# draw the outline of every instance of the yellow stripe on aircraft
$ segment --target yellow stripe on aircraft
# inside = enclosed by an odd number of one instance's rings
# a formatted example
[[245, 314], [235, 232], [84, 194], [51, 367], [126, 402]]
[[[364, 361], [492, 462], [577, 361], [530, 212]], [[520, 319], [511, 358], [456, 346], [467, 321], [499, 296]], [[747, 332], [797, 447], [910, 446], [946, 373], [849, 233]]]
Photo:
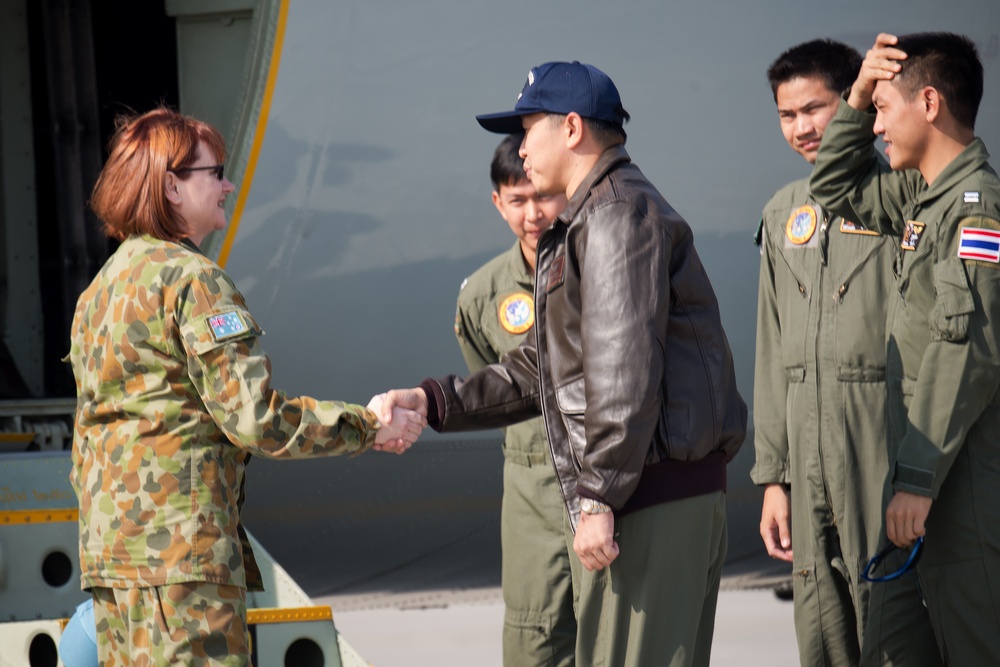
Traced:
[[314, 606], [312, 607], [284, 608], [255, 608], [247, 610], [247, 623], [252, 624], [261, 624], [295, 622], [314, 621], [332, 621], [333, 616], [331, 606]]
[[35, 438], [35, 433], [0, 433], [0, 443], [8, 443], [12, 442], [25, 443], [31, 442]]
[[267, 121], [280, 63], [289, 2], [288, 0], [281, 0], [275, 33], [274, 44], [259, 116], [256, 127], [250, 154], [240, 187], [239, 192], [230, 223], [217, 262], [219, 266], [225, 267], [239, 224], [244, 206], [251, 187], [257, 162], [266, 131]]
[[0, 526], [70, 522], [78, 522], [79, 509], [73, 509], [37, 510], [20, 510], [0, 512]]

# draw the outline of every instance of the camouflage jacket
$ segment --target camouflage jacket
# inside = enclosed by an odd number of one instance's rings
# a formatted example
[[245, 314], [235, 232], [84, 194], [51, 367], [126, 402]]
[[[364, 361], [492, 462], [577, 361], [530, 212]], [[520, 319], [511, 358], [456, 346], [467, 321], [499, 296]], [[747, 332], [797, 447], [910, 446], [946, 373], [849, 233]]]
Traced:
[[172, 243], [144, 236], [127, 238], [79, 298], [72, 325], [70, 355], [78, 393], [71, 478], [80, 502], [80, 557], [83, 587], [156, 586], [195, 580], [255, 588], [260, 578], [240, 521], [246, 463], [252, 453], [277, 459], [360, 452], [372, 446], [378, 426], [376, 415], [364, 407], [303, 397], [291, 398], [270, 386], [270, 362], [259, 342], [262, 333], [228, 275], [189, 243]]

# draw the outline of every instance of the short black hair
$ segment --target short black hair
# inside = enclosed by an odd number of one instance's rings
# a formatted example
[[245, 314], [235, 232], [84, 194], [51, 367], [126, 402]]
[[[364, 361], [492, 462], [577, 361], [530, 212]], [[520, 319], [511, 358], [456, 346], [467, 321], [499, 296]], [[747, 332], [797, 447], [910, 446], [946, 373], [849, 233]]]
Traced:
[[858, 75], [863, 58], [857, 50], [841, 42], [829, 39], [817, 39], [791, 47], [779, 56], [768, 68], [767, 75], [775, 100], [779, 86], [795, 78], [804, 77], [814, 77], [822, 80], [828, 89], [839, 94], [854, 82]]
[[943, 32], [929, 32], [906, 35], [899, 38], [896, 47], [907, 53], [907, 59], [900, 61], [901, 69], [893, 80], [904, 94], [911, 99], [916, 92], [926, 86], [933, 86], [946, 101], [948, 109], [957, 122], [971, 130], [974, 126], [983, 93], [983, 68], [975, 44], [965, 36]]
[[524, 134], [512, 134], [506, 136], [499, 144], [495, 150], [491, 165], [490, 174], [493, 187], [496, 192], [500, 191], [501, 186], [510, 186], [515, 185], [526, 178], [522, 159], [518, 153], [523, 139]]
[[[597, 144], [605, 148], [615, 145], [624, 145], [627, 140], [627, 134], [622, 125], [609, 121], [586, 117], [582, 117]], [[560, 123], [566, 118], [568, 114], [547, 113], [550, 122]], [[626, 123], [630, 119], [630, 115], [622, 106], [618, 110]]]

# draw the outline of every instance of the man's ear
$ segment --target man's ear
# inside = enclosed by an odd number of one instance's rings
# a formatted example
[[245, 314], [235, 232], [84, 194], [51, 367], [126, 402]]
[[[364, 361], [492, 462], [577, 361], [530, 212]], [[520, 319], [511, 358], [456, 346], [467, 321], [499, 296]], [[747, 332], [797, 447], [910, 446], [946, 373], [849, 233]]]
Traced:
[[164, 178], [164, 190], [167, 200], [174, 205], [179, 205], [182, 200], [179, 186], [180, 182], [176, 174], [170, 171], [166, 171]]
[[924, 108], [925, 118], [928, 123], [934, 123], [939, 117], [942, 110], [941, 108], [943, 101], [937, 89], [931, 86], [925, 86], [919, 93], [922, 104]]
[[562, 127], [567, 149], [575, 149], [583, 139], [585, 122], [583, 118], [576, 112], [571, 112], [564, 118], [563, 129]]
[[507, 217], [504, 209], [502, 205], [501, 195], [495, 189], [492, 192], [492, 199], [493, 203], [504, 220], [506, 221]]

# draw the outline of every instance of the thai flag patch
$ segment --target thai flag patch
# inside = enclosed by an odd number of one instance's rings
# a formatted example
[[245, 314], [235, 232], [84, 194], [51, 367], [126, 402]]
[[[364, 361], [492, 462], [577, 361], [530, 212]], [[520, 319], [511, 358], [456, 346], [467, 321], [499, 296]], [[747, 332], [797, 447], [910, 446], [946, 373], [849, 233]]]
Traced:
[[961, 259], [976, 260], [996, 263], [1000, 263], [1000, 231], [980, 228], [967, 227], [961, 229], [961, 234], [958, 255]]

